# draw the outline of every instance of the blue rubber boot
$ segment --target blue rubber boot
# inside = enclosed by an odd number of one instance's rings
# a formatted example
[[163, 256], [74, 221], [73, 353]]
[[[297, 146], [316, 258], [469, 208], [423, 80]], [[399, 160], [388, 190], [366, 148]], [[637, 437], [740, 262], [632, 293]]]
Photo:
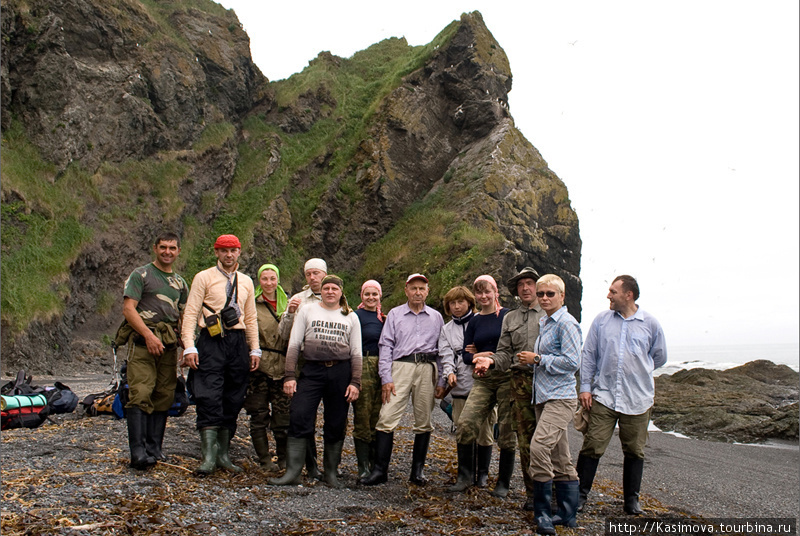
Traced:
[[552, 518], [553, 525], [561, 525], [572, 528], [577, 527], [576, 516], [580, 493], [579, 490], [579, 481], [559, 481], [555, 482], [556, 501], [558, 506], [558, 510]]
[[533, 485], [534, 489], [534, 515], [537, 524], [536, 533], [546, 535], [555, 535], [556, 533], [551, 517], [551, 505], [553, 481], [549, 480], [545, 482], [534, 481]]

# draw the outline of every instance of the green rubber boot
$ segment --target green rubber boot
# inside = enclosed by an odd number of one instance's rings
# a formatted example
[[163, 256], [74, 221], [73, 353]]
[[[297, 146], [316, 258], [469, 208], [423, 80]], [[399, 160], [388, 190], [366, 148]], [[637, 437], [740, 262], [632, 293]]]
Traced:
[[218, 431], [217, 438], [217, 443], [218, 449], [216, 459], [216, 466], [238, 473], [242, 472], [242, 468], [235, 465], [231, 462], [229, 455], [229, 449], [231, 438], [231, 430], [222, 426]]
[[323, 457], [324, 479], [329, 486], [336, 489], [343, 489], [345, 485], [338, 480], [338, 467], [340, 463], [343, 444], [343, 440], [331, 443], [325, 442], [324, 445]]
[[201, 439], [201, 445], [203, 461], [196, 471], [199, 475], [207, 475], [213, 473], [216, 468], [216, 461], [218, 448], [217, 444], [218, 428], [214, 427], [200, 429]]

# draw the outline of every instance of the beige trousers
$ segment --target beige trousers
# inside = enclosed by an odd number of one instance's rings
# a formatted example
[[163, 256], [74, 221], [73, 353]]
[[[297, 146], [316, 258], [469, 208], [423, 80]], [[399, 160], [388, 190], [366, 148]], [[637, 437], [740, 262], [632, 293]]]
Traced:
[[415, 434], [433, 431], [431, 416], [435, 404], [434, 391], [436, 379], [435, 363], [412, 363], [395, 361], [392, 365], [392, 376], [396, 393], [387, 404], [382, 404], [376, 430], [388, 433], [393, 432], [398, 425], [407, 406], [410, 397], [412, 402], [414, 417], [413, 431]]
[[578, 480], [577, 473], [571, 461], [567, 428], [572, 421], [577, 407], [577, 399], [558, 399], [535, 405], [536, 420], [537, 424], [530, 447], [530, 469], [533, 480], [540, 482], [546, 482], [550, 480], [565, 481], [573, 481]]

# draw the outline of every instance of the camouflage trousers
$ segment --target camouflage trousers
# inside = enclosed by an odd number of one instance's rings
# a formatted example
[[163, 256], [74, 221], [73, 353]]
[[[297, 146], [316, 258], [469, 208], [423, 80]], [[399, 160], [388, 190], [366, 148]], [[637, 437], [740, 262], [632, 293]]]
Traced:
[[376, 426], [378, 421], [382, 404], [381, 394], [382, 386], [378, 371], [378, 355], [364, 355], [362, 363], [361, 390], [358, 398], [353, 404], [353, 438], [369, 443], [375, 439]]
[[513, 421], [519, 446], [521, 467], [527, 496], [533, 497], [533, 479], [530, 473], [530, 445], [536, 426], [536, 418], [534, 406], [532, 402], [532, 392], [533, 370], [512, 369], [510, 382], [511, 388]]
[[291, 400], [283, 391], [283, 381], [273, 379], [266, 374], [257, 370], [249, 372], [249, 383], [244, 405], [245, 409], [250, 417], [250, 428], [251, 434], [271, 429], [276, 437], [287, 432], [289, 424], [289, 409]]
[[475, 378], [472, 388], [457, 423], [456, 439], [459, 444], [469, 444], [477, 441], [480, 433], [480, 429], [485, 420], [490, 416], [494, 407], [497, 406], [497, 419], [499, 430], [497, 442], [499, 448], [504, 450], [509, 449], [513, 450], [516, 446], [516, 439], [514, 435], [511, 410], [510, 372], [499, 372], [491, 369], [486, 376]]

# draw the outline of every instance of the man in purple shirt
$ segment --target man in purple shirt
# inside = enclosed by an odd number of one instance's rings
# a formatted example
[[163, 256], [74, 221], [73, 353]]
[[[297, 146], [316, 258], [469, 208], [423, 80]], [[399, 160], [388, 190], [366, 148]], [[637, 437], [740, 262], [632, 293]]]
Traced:
[[405, 289], [408, 302], [391, 310], [388, 315], [379, 342], [379, 373], [382, 384], [382, 406], [376, 429], [376, 459], [373, 471], [359, 482], [365, 485], [375, 485], [387, 482], [389, 463], [393, 446], [394, 431], [398, 424], [411, 396], [413, 403], [415, 436], [410, 481], [420, 486], [426, 483], [423, 472], [432, 430], [431, 417], [435, 401], [435, 385], [438, 366], [438, 338], [444, 323], [441, 314], [424, 303], [429, 293], [428, 280], [423, 274], [414, 273], [407, 278]]

